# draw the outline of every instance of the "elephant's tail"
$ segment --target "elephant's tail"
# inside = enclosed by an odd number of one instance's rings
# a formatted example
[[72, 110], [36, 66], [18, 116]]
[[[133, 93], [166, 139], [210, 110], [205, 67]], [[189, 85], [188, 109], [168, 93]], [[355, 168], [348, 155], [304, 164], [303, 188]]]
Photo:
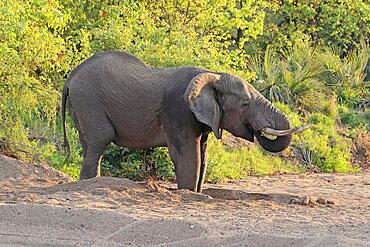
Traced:
[[62, 95], [62, 114], [63, 132], [63, 136], [64, 140], [63, 147], [66, 154], [66, 161], [69, 161], [70, 155], [70, 146], [67, 138], [66, 131], [66, 103], [69, 92], [68, 83], [66, 83], [63, 88]]

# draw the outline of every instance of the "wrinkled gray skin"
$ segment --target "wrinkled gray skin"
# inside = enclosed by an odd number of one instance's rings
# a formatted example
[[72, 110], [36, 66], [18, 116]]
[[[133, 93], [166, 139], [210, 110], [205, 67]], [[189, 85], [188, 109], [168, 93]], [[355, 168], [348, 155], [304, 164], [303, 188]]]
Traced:
[[[132, 55], [122, 52], [113, 51], [98, 53], [85, 61], [72, 71], [63, 88], [62, 114], [65, 134], [65, 109], [67, 105], [72, 118], [78, 130], [81, 143], [83, 147], [83, 166], [79, 178], [84, 179], [100, 176], [100, 160], [104, 150], [111, 142], [123, 147], [136, 148], [168, 147], [170, 155], [175, 167], [178, 188], [201, 192], [206, 168], [207, 156], [207, 140], [209, 132], [214, 132], [217, 138], [221, 138], [221, 130], [225, 129], [234, 135], [253, 142], [255, 136], [264, 149], [275, 153], [286, 148], [291, 140], [291, 135], [278, 137], [273, 141], [261, 136], [261, 128], [268, 127], [278, 130], [288, 129], [290, 124], [284, 115], [249, 84], [239, 77], [224, 73], [218, 73], [195, 67], [165, 68], [161, 69], [148, 66]], [[66, 138], [65, 145], [69, 147]]]

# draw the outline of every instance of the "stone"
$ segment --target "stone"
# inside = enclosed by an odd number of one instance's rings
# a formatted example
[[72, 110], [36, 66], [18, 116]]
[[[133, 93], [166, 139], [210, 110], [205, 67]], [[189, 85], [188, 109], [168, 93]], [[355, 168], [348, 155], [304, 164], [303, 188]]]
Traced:
[[316, 201], [317, 203], [325, 205], [329, 203], [328, 202], [326, 199], [320, 197], [320, 199], [319, 197]]
[[308, 205], [310, 202], [310, 197], [306, 195], [305, 195], [301, 201], [301, 204], [304, 205]]

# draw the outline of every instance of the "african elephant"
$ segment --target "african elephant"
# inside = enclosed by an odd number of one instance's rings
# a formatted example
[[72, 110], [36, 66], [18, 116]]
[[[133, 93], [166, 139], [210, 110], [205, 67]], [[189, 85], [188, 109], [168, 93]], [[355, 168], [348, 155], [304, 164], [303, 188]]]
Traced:
[[[138, 148], [168, 147], [170, 156], [174, 164], [178, 188], [201, 192], [206, 168], [207, 156], [207, 138], [211, 131], [220, 140], [223, 128], [236, 136], [253, 142], [255, 137], [264, 149], [273, 152], [279, 152], [288, 146], [297, 128], [291, 128], [288, 119], [255, 89], [241, 78], [227, 73], [213, 72], [197, 67], [161, 68], [151, 67], [128, 53], [116, 51], [109, 51], [96, 54], [83, 62], [72, 71], [64, 84], [62, 96], [62, 112], [64, 136], [64, 145], [69, 148], [65, 127], [65, 110], [68, 106], [72, 118], [79, 133], [79, 138], [83, 148], [83, 165], [80, 175], [81, 179], [93, 178], [100, 175], [100, 160], [104, 150], [112, 142], [121, 147]], [[265, 134], [273, 135], [275, 138], [267, 138]]]

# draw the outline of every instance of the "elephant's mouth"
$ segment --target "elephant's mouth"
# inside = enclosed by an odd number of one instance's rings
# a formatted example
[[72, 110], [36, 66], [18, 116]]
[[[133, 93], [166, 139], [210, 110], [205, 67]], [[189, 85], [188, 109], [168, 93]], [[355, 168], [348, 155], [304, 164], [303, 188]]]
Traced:
[[255, 136], [261, 136], [269, 140], [276, 140], [278, 136], [270, 134], [264, 132], [264, 128], [260, 130], [254, 130], [252, 126], [248, 124], [245, 124], [245, 132], [243, 138], [249, 141], [254, 142]]
[[249, 141], [254, 142], [254, 132], [253, 128], [249, 125], [245, 125], [245, 132], [243, 137], [245, 137], [243, 138]]

